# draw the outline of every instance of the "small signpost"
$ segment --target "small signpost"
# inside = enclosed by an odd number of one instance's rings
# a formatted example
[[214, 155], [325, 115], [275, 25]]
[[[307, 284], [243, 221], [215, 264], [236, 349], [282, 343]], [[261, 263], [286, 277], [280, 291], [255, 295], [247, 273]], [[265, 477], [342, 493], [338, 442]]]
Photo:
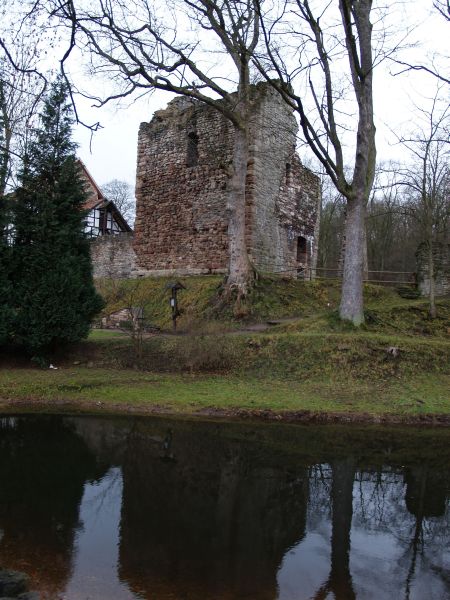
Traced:
[[166, 289], [169, 289], [171, 292], [171, 296], [169, 302], [171, 309], [173, 325], [173, 330], [176, 331], [177, 325], [177, 317], [181, 314], [178, 308], [177, 293], [179, 290], [186, 289], [182, 283], [178, 282], [171, 282], [166, 285]]

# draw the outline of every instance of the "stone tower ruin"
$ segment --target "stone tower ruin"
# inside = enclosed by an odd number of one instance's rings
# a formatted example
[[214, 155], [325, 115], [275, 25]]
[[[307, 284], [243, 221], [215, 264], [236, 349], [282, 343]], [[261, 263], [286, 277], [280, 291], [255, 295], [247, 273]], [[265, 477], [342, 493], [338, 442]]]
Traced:
[[[139, 130], [136, 191], [137, 207], [134, 244], [137, 260], [137, 275], [183, 275], [227, 272], [228, 259], [227, 219], [226, 206], [233, 147], [233, 126], [217, 109], [194, 100], [178, 97], [171, 101], [165, 110], [157, 111], [150, 123], [142, 123]], [[316, 266], [320, 199], [320, 183], [318, 177], [302, 165], [295, 151], [297, 124], [292, 112], [268, 83], [261, 83], [252, 87], [254, 109], [250, 123], [250, 142], [246, 194], [247, 198], [246, 233], [250, 260], [259, 271], [296, 276], [304, 268], [309, 274]]]

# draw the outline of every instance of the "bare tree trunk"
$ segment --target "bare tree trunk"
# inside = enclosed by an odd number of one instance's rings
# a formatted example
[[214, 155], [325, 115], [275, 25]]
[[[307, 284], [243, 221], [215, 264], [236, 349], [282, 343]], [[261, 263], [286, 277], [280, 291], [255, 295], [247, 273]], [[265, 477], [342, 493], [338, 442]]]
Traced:
[[353, 512], [353, 488], [355, 469], [353, 457], [332, 463], [333, 475], [332, 489], [331, 493], [333, 505], [332, 514], [331, 564], [330, 581], [330, 586], [334, 593], [336, 600], [352, 600], [356, 598], [350, 571], [350, 552], [351, 546], [350, 537]]
[[0, 118], [1, 122], [0, 141], [1, 145], [0, 154], [0, 195], [4, 195], [5, 191], [9, 172], [11, 139], [12, 135], [4, 91], [4, 85], [3, 81], [0, 81]]
[[239, 70], [239, 83], [237, 95], [238, 102], [236, 108], [236, 114], [237, 118], [234, 124], [233, 168], [228, 198], [227, 210], [229, 219], [228, 228], [229, 250], [229, 268], [226, 286], [226, 294], [235, 296], [234, 310], [239, 313], [241, 300], [247, 295], [253, 276], [253, 271], [248, 256], [246, 237], [246, 184], [249, 150], [249, 119], [251, 111], [251, 104], [249, 94], [250, 78], [247, 58], [241, 55], [240, 57], [235, 57], [235, 63]]
[[363, 279], [368, 281], [369, 277], [369, 271], [368, 266], [369, 268], [368, 259], [367, 234], [367, 225], [365, 220], [364, 219], [363, 238], [364, 236], [363, 243]]
[[[363, 283], [365, 247], [365, 209], [374, 181], [376, 160], [375, 129], [373, 114], [373, 79], [374, 61], [372, 51], [372, 25], [371, 20], [372, 0], [339, 0], [338, 4], [341, 15], [342, 31], [340, 41], [345, 48], [355, 101], [358, 106], [358, 125], [354, 142], [355, 154], [352, 180], [349, 181], [344, 164], [344, 151], [335, 107], [337, 98], [331, 59], [336, 43], [336, 25], [332, 31], [322, 28], [324, 14], [331, 3], [315, 16], [309, 2], [305, 0], [297, 0], [292, 16], [307, 24], [311, 41], [315, 46], [316, 56], [313, 60], [306, 54], [310, 67], [320, 65], [324, 94], [320, 101], [312, 76], [309, 80], [309, 89], [318, 113], [312, 120], [303, 97], [292, 91], [290, 76], [286, 77], [283, 85], [274, 84], [288, 103], [298, 111], [303, 136], [338, 190], [347, 199], [348, 209], [345, 230], [345, 250], [340, 315], [341, 319], [349, 321], [358, 326], [364, 322], [363, 303]], [[284, 73], [284, 65], [277, 61], [279, 49], [271, 47], [270, 40], [271, 34], [264, 28], [264, 34], [270, 57], [281, 80]], [[306, 34], [302, 30], [299, 51], [302, 62]]]
[[[346, 216], [344, 223], [344, 229], [340, 251], [340, 254], [338, 262], [338, 272], [339, 276], [343, 276], [343, 266], [345, 261], [346, 245], [347, 218], [347, 217]], [[364, 223], [363, 240], [363, 279], [366, 280], [369, 278], [368, 261], [367, 234], [367, 230], [366, 223]], [[347, 215], [347, 209], [346, 212]]]
[[352, 577], [350, 572], [351, 528], [353, 513], [353, 488], [355, 473], [355, 466], [354, 459], [350, 457], [345, 459], [331, 463], [333, 473], [331, 494], [332, 506], [331, 567], [328, 579], [319, 589], [314, 596], [314, 600], [326, 600], [332, 593], [335, 600], [355, 600], [356, 596], [353, 587]]
[[340, 309], [340, 315], [342, 319], [351, 321], [354, 325], [358, 326], [364, 321], [363, 300], [364, 245], [365, 241], [364, 229], [365, 209], [366, 204], [364, 196], [360, 196], [348, 201], [347, 212], [347, 216], [345, 224], [345, 244], [344, 267], [342, 290]]
[[248, 124], [244, 123], [242, 127], [235, 126], [235, 133], [233, 159], [233, 171], [231, 179], [227, 209], [229, 217], [228, 231], [229, 247], [229, 272], [227, 280], [228, 292], [237, 291], [237, 302], [246, 295], [253, 275], [253, 271], [248, 256], [246, 242], [246, 182], [248, 155]]
[[[424, 506], [426, 491], [426, 486], [427, 474], [426, 467], [421, 467], [416, 475], [417, 487], [417, 501], [416, 510], [414, 510], [415, 521], [414, 534], [410, 543], [411, 557], [411, 561], [405, 584], [405, 600], [410, 600], [411, 594], [411, 585], [413, 581], [417, 565], [417, 558], [423, 545], [423, 529], [425, 513]], [[411, 512], [409, 505], [407, 510]], [[411, 475], [414, 476], [412, 471]]]

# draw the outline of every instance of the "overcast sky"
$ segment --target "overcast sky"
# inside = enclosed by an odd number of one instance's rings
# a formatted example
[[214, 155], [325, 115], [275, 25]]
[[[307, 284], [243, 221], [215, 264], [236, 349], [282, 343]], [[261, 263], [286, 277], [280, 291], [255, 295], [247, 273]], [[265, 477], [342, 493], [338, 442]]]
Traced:
[[[75, 137], [79, 144], [79, 155], [97, 182], [101, 185], [112, 179], [122, 179], [134, 185], [136, 166], [137, 136], [140, 123], [150, 121], [155, 110], [163, 108], [174, 97], [170, 94], [158, 91], [151, 96], [144, 98], [125, 108], [118, 108], [111, 105], [98, 109], [93, 108], [86, 102], [79, 107], [83, 120], [92, 122], [100, 121], [103, 127], [91, 137], [91, 133], [79, 125], [76, 129]], [[393, 130], [397, 133], [406, 132], [414, 126], [414, 104], [426, 107], [428, 100], [436, 93], [436, 79], [423, 73], [411, 73], [392, 77], [387, 64], [376, 71], [374, 84], [377, 133], [378, 161], [401, 157], [401, 150], [394, 142]], [[403, 58], [407, 58], [413, 62], [425, 62], [432, 52], [448, 53], [450, 34], [450, 25], [431, 11], [432, 0], [413, 0], [407, 4], [410, 10], [408, 18], [421, 25], [411, 34], [410, 41], [420, 40], [420, 45], [403, 53]], [[449, 99], [449, 85], [443, 94]], [[306, 150], [300, 150], [301, 157], [305, 158]]]

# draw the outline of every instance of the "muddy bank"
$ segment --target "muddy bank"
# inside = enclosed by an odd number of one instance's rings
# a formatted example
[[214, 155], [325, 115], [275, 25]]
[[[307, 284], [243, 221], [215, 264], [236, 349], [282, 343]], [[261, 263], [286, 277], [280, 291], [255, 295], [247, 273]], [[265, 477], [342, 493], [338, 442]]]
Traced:
[[169, 407], [157, 404], [147, 405], [140, 405], [125, 403], [116, 403], [112, 406], [104, 402], [79, 402], [60, 400], [53, 400], [49, 401], [28, 399], [24, 400], [16, 400], [0, 399], [0, 412], [6, 413], [26, 413], [87, 414], [122, 415], [124, 414], [190, 418], [202, 420], [213, 419], [225, 420], [323, 424], [376, 424], [444, 427], [450, 426], [450, 414], [437, 414], [425, 413], [420, 415], [386, 414], [373, 414], [361, 412], [333, 412], [301, 410], [297, 411], [292, 410], [276, 411], [268, 409], [220, 408], [214, 406], [190, 410], [175, 410]]

